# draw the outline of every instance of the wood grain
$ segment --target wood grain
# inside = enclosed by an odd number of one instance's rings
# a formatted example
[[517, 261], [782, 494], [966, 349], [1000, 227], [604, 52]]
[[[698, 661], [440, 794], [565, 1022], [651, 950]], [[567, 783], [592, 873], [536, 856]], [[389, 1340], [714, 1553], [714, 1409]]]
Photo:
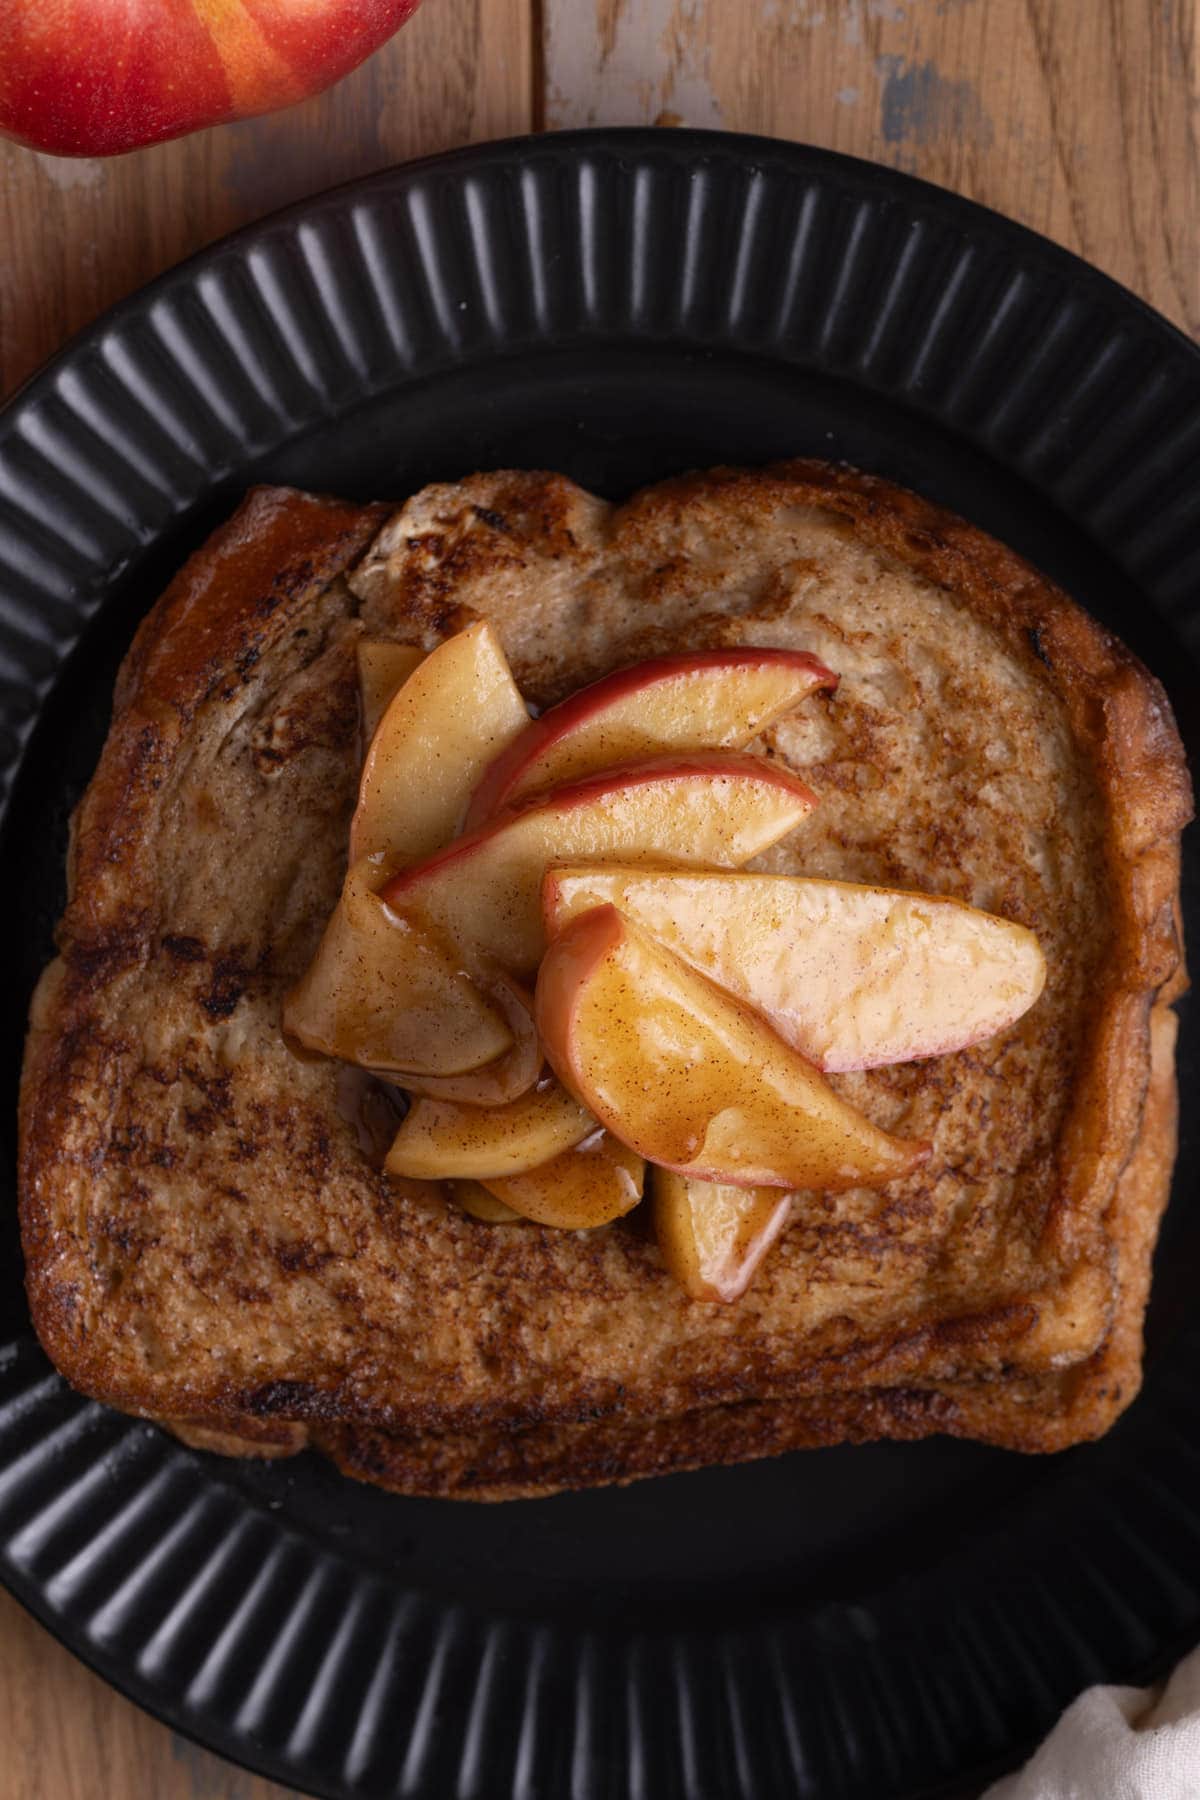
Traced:
[[531, 11], [527, 0], [431, 0], [390, 44], [337, 88], [301, 106], [107, 161], [49, 158], [0, 141], [0, 396], [7, 394], [71, 334], [113, 302], [213, 239], [294, 199], [404, 159], [529, 129], [531, 118]]
[[[391, 45], [336, 90], [300, 108], [107, 163], [52, 161], [0, 144], [0, 395], [9, 391], [70, 334], [113, 301], [213, 238], [294, 198], [409, 156], [549, 124], [680, 122], [778, 134], [881, 160], [971, 195], [1037, 228], [1096, 262], [1194, 333], [1200, 328], [1200, 68], [1196, 0], [536, 0], [432, 0]], [[168, 1732], [91, 1675], [5, 1596], [0, 1598], [0, 1800], [268, 1800], [286, 1791], [238, 1770]]]
[[766, 132], [868, 157], [926, 177], [1006, 212], [1095, 262], [1194, 334], [1200, 329], [1200, 73], [1196, 0], [757, 0], [751, 6], [720, 0], [546, 0], [546, 119], [551, 126], [662, 121]]
[[4, 1800], [282, 1800], [290, 1791], [241, 1770], [171, 1732], [117, 1693], [62, 1648], [8, 1595], [0, 1591], [0, 1793]]

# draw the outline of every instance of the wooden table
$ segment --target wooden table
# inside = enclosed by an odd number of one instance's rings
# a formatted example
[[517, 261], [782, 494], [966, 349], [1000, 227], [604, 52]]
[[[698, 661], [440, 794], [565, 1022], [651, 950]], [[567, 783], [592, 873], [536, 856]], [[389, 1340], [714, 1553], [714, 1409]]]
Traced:
[[[106, 163], [57, 161], [0, 145], [0, 395], [9, 392], [73, 331], [155, 273], [226, 231], [307, 193], [418, 154], [534, 129], [591, 124], [679, 123], [772, 133], [848, 151], [920, 174], [1002, 210], [1086, 256], [1194, 334], [1200, 333], [1200, 52], [1196, 0], [426, 0], [422, 12], [385, 50], [333, 92], [294, 110]], [[285, 1790], [236, 1770], [153, 1722], [76, 1663], [6, 1597], [0, 1596], [0, 1788], [1, 1800], [264, 1800]]]

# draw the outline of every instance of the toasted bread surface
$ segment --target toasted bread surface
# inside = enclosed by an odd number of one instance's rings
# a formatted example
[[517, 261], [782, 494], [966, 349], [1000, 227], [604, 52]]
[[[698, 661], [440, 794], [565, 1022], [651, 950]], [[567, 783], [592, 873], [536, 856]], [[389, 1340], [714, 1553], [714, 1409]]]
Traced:
[[[112, 733], [77, 820], [60, 950], [35, 999], [21, 1100], [21, 1208], [31, 1306], [46, 1349], [76, 1386], [132, 1411], [294, 1447], [305, 1429], [354, 1473], [420, 1491], [535, 1492], [840, 1438], [950, 1430], [1034, 1449], [1091, 1435], [1136, 1386], [1143, 1254], [1164, 1201], [1171, 1157], [1162, 1071], [1150, 1086], [1151, 1008], [1178, 971], [1178, 835], [1191, 805], [1182, 753], [1161, 688], [1126, 650], [1029, 566], [974, 528], [881, 481], [815, 464], [681, 478], [613, 509], [556, 476], [505, 472], [426, 490], [393, 516], [279, 491], [260, 491], [182, 573], [141, 629], [118, 683]], [[458, 1213], [433, 1186], [389, 1181], [371, 1165], [330, 1063], [297, 1057], [279, 1031], [280, 1000], [305, 966], [339, 890], [356, 779], [354, 645], [363, 633], [429, 646], [479, 615], [494, 621], [526, 696], [542, 706], [612, 668], [665, 649], [748, 642], [809, 648], [843, 676], [836, 695], [814, 699], [755, 747], [796, 767], [823, 798], [815, 815], [757, 866], [928, 889], [1006, 914], [1038, 932], [1051, 971], [1043, 998], [1010, 1033], [956, 1056], [836, 1078], [836, 1085], [889, 1131], [935, 1141], [927, 1167], [883, 1193], [800, 1196], [795, 1223], [742, 1300], [726, 1308], [688, 1301], [635, 1217], [593, 1234], [493, 1230]]]
[[623, 1417], [514, 1431], [404, 1435], [346, 1425], [317, 1429], [311, 1440], [347, 1474], [401, 1492], [480, 1502], [535, 1497], [574, 1487], [625, 1482], [687, 1469], [773, 1456], [791, 1450], [881, 1439], [916, 1440], [936, 1433], [973, 1439], [1026, 1453], [1050, 1452], [1101, 1436], [1134, 1398], [1140, 1384], [1143, 1322], [1155, 1238], [1169, 1187], [1176, 1140], [1175, 1015], [1160, 1004], [1151, 1013], [1153, 1065], [1137, 1146], [1118, 1182], [1111, 1223], [1119, 1280], [1112, 1330], [1100, 1348], [1080, 1364], [1032, 1375], [1006, 1374], [939, 1387], [887, 1385], [791, 1400], [749, 1401], [649, 1419]]

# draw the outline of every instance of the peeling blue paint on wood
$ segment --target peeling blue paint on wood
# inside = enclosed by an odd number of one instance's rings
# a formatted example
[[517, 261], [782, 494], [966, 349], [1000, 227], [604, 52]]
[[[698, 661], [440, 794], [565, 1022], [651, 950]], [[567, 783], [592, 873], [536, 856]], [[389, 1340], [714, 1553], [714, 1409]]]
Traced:
[[878, 57], [876, 66], [881, 82], [881, 130], [886, 143], [905, 145], [928, 145], [938, 140], [969, 138], [982, 149], [991, 146], [994, 136], [992, 124], [971, 81], [943, 78], [932, 61], [916, 64], [894, 54]]

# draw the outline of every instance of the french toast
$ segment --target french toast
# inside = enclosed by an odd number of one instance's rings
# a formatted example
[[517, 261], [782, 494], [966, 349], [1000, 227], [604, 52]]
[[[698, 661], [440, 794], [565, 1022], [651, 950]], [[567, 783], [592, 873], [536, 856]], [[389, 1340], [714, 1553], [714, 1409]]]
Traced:
[[[949, 1431], [1025, 1450], [1055, 1448], [1102, 1432], [1136, 1392], [1149, 1258], [1173, 1163], [1173, 996], [1179, 987], [1178, 836], [1191, 811], [1186, 765], [1162, 689], [1129, 652], [1030, 566], [976, 529], [890, 484], [838, 467], [801, 463], [679, 478], [613, 508], [553, 474], [500, 472], [426, 490], [397, 512], [260, 489], [188, 564], [141, 627], [118, 681], [110, 739], [75, 819], [59, 951], [34, 1000], [21, 1096], [21, 1222], [33, 1319], [46, 1350], [74, 1386], [212, 1447], [282, 1454], [313, 1442], [350, 1473], [406, 1491], [496, 1497], [611, 1481], [815, 1443]], [[542, 708], [607, 671], [666, 650], [737, 644], [805, 648], [841, 675], [840, 687], [769, 730], [754, 748], [799, 772], [821, 798], [810, 820], [751, 866], [946, 893], [1032, 927], [1050, 973], [1037, 1006], [1002, 1036], [944, 1058], [833, 1076], [834, 1086], [880, 1126], [934, 1143], [926, 1165], [884, 1191], [797, 1195], [793, 1222], [750, 1290], [731, 1307], [692, 1302], [672, 1283], [637, 1213], [593, 1233], [487, 1226], [459, 1213], [435, 1185], [387, 1178], [374, 1165], [335, 1063], [298, 1055], [279, 1030], [282, 998], [306, 967], [341, 886], [358, 772], [355, 647], [364, 635], [429, 647], [480, 616], [493, 622], [526, 699]]]

